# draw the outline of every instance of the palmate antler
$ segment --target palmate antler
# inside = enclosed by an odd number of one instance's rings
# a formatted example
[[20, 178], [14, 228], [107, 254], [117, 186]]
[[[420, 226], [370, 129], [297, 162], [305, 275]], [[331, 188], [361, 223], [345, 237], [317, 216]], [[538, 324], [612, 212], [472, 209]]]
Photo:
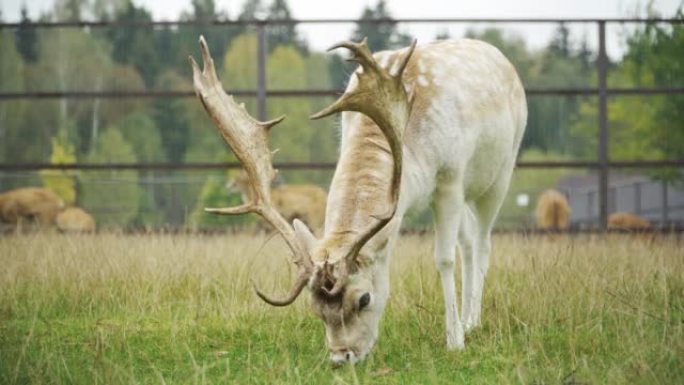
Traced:
[[397, 73], [393, 74], [381, 67], [373, 57], [367, 45], [367, 38], [360, 43], [348, 42], [340, 43], [328, 49], [347, 48], [354, 55], [349, 60], [358, 62], [362, 70], [354, 73], [358, 81], [355, 87], [349, 89], [332, 105], [310, 117], [316, 119], [344, 111], [355, 111], [365, 114], [373, 120], [383, 133], [389, 144], [393, 160], [393, 171], [390, 192], [386, 211], [373, 216], [372, 223], [365, 229], [358, 233], [354, 241], [347, 249], [339, 269], [339, 274], [331, 290], [321, 289], [330, 296], [337, 296], [343, 288], [351, 266], [364, 245], [391, 220], [397, 208], [401, 181], [402, 167], [402, 135], [409, 118], [413, 97], [408, 95], [403, 84], [403, 75], [409, 60], [414, 51], [416, 44], [415, 40], [403, 56], [399, 60]]
[[282, 300], [275, 300], [268, 297], [255, 287], [257, 295], [270, 305], [283, 306], [291, 304], [305, 287], [313, 270], [313, 265], [310, 257], [297, 238], [293, 229], [272, 205], [270, 194], [270, 186], [276, 174], [272, 164], [272, 153], [268, 146], [268, 130], [283, 120], [284, 116], [265, 122], [259, 122], [250, 116], [243, 105], [238, 105], [231, 95], [226, 94], [221, 83], [216, 74], [213, 61], [205, 39], [201, 35], [199, 42], [202, 54], [204, 67], [201, 71], [191, 55], [189, 59], [193, 72], [193, 83], [195, 91], [207, 112], [217, 126], [222, 137], [231, 148], [242, 164], [247, 174], [252, 191], [251, 200], [240, 206], [227, 208], [206, 208], [205, 211], [216, 214], [229, 215], [255, 213], [261, 216], [275, 228], [282, 236], [295, 256], [295, 262], [299, 267], [299, 274], [294, 286], [287, 297]]

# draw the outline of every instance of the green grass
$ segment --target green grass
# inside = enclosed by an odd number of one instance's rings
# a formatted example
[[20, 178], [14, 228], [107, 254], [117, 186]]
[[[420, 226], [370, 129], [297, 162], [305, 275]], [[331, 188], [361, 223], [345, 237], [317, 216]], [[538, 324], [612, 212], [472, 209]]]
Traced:
[[495, 236], [491, 270], [486, 285], [482, 327], [468, 335], [464, 352], [445, 351], [441, 288], [431, 257], [431, 237], [405, 237], [400, 240], [392, 264], [392, 295], [381, 326], [380, 340], [365, 363], [333, 369], [328, 362], [322, 323], [309, 312], [307, 294], [289, 308], [277, 309], [265, 305], [251, 292], [251, 277], [266, 290], [281, 294], [289, 288], [293, 273], [279, 240], [251, 236], [153, 235], [141, 236], [106, 234], [91, 236], [62, 236], [55, 233], [0, 237], [0, 384], [376, 384], [684, 384], [684, 242], [674, 237], [634, 238], [627, 236], [528, 237], [505, 235]]

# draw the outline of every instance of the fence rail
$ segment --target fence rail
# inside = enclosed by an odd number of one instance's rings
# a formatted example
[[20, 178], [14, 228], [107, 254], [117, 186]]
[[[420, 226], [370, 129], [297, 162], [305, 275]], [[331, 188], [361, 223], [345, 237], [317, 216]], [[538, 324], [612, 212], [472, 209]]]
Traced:
[[[145, 90], [137, 91], [44, 91], [22, 92], [0, 92], [0, 100], [35, 99], [114, 99], [134, 98], [184, 98], [195, 97], [194, 91], [186, 91], [182, 90], [174, 91]], [[599, 92], [599, 88], [529, 88], [525, 91], [528, 96], [593, 96]], [[609, 96], [616, 95], [667, 95], [684, 94], [684, 87], [662, 88], [607, 88], [606, 91]], [[342, 94], [344, 90], [319, 90], [266, 90], [265, 97], [309, 97], [326, 96], [335, 97]], [[240, 97], [259, 97], [259, 90], [233, 90], [225, 89], [227, 93]]]
[[[650, 88], [641, 87], [631, 88], [608, 87], [608, 59], [606, 51], [606, 24], [684, 24], [684, 18], [451, 18], [358, 20], [352, 19], [329, 18], [325, 19], [255, 20], [214, 20], [119, 22], [97, 21], [41, 22], [30, 23], [35, 28], [143, 28], [166, 27], [251, 26], [256, 28], [258, 45], [256, 54], [257, 68], [257, 90], [234, 90], [229, 92], [241, 97], [255, 97], [257, 101], [257, 118], [265, 121], [267, 97], [314, 97], [339, 95], [342, 90], [268, 90], [266, 82], [266, 29], [271, 25], [322, 24], [371, 24], [394, 23], [427, 24], [468, 23], [513, 24], [593, 24], [597, 27], [598, 44], [596, 65], [597, 87], [527, 88], [527, 96], [594, 96], [598, 98], [598, 148], [596, 161], [518, 162], [517, 166], [521, 168], [587, 168], [597, 170], [599, 178], [599, 223], [605, 229], [608, 212], [608, 177], [611, 169], [684, 167], [684, 159], [674, 160], [642, 160], [614, 161], [609, 159], [608, 144], [609, 131], [608, 122], [608, 99], [616, 96], [663, 95], [684, 95], [684, 87]], [[239, 163], [187, 163], [89, 164], [83, 163], [60, 165], [40, 163], [0, 164], [0, 171], [73, 170], [204, 170], [234, 168], [240, 167]], [[195, 96], [192, 91], [179, 90], [175, 91], [138, 90], [122, 91], [61, 91], [48, 91], [20, 92], [0, 92], [0, 101], [24, 99], [116, 99], [139, 98], [186, 98]], [[331, 169], [335, 167], [335, 162], [303, 163], [277, 163], [276, 168], [293, 170], [306, 169]], [[21, 28], [24, 23], [0, 23], [0, 30]]]
[[[237, 162], [189, 162], [187, 163], [86, 163], [64, 164], [38, 163], [20, 163], [14, 164], [0, 163], [0, 171], [29, 171], [52, 170], [127, 170], [150, 171], [164, 171], [228, 169], [239, 169], [243, 166]], [[553, 168], [598, 169], [602, 165], [596, 161], [518, 161], [515, 166], [519, 168]], [[659, 160], [657, 161], [612, 161], [608, 163], [608, 167], [617, 169], [626, 168], [634, 169], [645, 168], [655, 168], [684, 167], [684, 160]], [[274, 164], [275, 169], [290, 170], [333, 170], [336, 166], [336, 162], [283, 162]]]
[[[309, 24], [372, 24], [395, 23], [428, 24], [458, 23], [462, 24], [479, 23], [506, 24], [536, 24], [563, 23], [568, 24], [573, 23], [582, 24], [608, 23], [621, 24], [654, 24], [658, 23], [675, 24], [684, 24], [684, 20], [676, 18], [425, 18], [359, 19], [327, 18], [315, 19], [226, 20], [222, 19], [203, 20], [167, 21], [130, 21], [122, 22], [100, 21], [73, 21], [51, 22], [30, 22], [32, 26], [43, 28], [69, 28], [152, 27], [195, 26], [199, 27], [214, 26], [235, 26], [284, 25]], [[25, 25], [20, 22], [13, 23], [0, 23], [0, 29], [14, 29]]]

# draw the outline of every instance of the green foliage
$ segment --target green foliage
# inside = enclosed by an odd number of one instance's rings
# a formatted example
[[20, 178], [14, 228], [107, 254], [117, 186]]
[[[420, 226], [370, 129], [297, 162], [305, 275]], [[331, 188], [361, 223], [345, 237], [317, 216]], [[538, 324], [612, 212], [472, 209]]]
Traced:
[[[99, 227], [117, 226], [125, 227], [137, 216], [141, 191], [138, 185], [138, 172], [126, 170], [107, 170], [83, 172], [82, 183], [82, 204], [88, 211], [93, 213]], [[110, 126], [96, 140], [93, 147], [87, 156], [87, 162], [94, 163], [135, 163], [137, 159], [133, 148], [124, 138], [118, 127]]]
[[[223, 70], [219, 76], [225, 88], [229, 90], [256, 89], [257, 83], [257, 67], [256, 63], [257, 51], [257, 36], [253, 33], [244, 33], [235, 38], [225, 55]], [[252, 115], [256, 117], [256, 104], [254, 100], [250, 99], [241, 100]]]
[[[273, 117], [286, 114], [287, 118], [271, 131], [270, 138], [273, 149], [280, 149], [276, 157], [282, 161], [306, 161], [310, 160], [309, 143], [311, 132], [308, 116], [311, 112], [309, 105], [305, 100], [290, 98], [272, 99], [268, 103], [268, 116]], [[269, 57], [267, 70], [269, 86], [273, 89], [306, 89], [306, 65], [304, 60], [293, 47], [278, 47]]]
[[[61, 197], [66, 204], [74, 204], [76, 201], [76, 184], [77, 172], [72, 170], [42, 170], [40, 173], [44, 186], [48, 188]], [[52, 139], [52, 151], [50, 157], [50, 164], [75, 164], [77, 159], [75, 152], [75, 146], [71, 145], [63, 130], [62, 135], [59, 135]]]
[[[632, 80], [636, 86], [680, 87], [684, 85], [684, 67], [681, 60], [684, 55], [684, 27], [681, 23], [670, 26], [651, 24], [638, 31], [628, 38], [629, 51], [625, 59], [624, 71]], [[684, 95], [673, 95], [657, 99], [653, 104], [650, 99], [646, 104], [653, 121], [645, 128], [646, 123], [632, 125], [637, 131], [634, 136], [641, 134], [638, 130], [648, 130], [648, 140], [652, 141], [655, 148], [662, 153], [664, 158], [671, 159], [684, 159]], [[684, 19], [684, 14], [681, 8], [675, 18]]]
[[[26, 82], [39, 90], [90, 91], [100, 91], [105, 89], [109, 80], [108, 75], [113, 66], [105, 43], [91, 34], [79, 29], [40, 30], [41, 55], [38, 62]], [[104, 124], [99, 118], [98, 109], [101, 104], [101, 100], [58, 99], [50, 102], [51, 108], [43, 110], [31, 123], [43, 128], [35, 133], [43, 136], [42, 141], [47, 144], [56, 133], [59, 127], [73, 125], [75, 132], [69, 132], [70, 138], [73, 138], [79, 155], [87, 153], [99, 127]]]
[[223, 70], [220, 77], [226, 88], [231, 89], [252, 89], [256, 88], [257, 82], [257, 68], [256, 64], [257, 50], [257, 36], [253, 33], [245, 33], [236, 37], [233, 41], [225, 55]]
[[[90, 134], [93, 135], [93, 126], [96, 124], [104, 127], [109, 124], [115, 124], [129, 115], [134, 114], [144, 114], [152, 117], [152, 110], [151, 103], [148, 99], [142, 98], [126, 98], [122, 99], [105, 99], [97, 100], [92, 104], [91, 119], [88, 126], [90, 127]], [[134, 66], [117, 64], [112, 66], [109, 70], [105, 78], [105, 82], [102, 88], [111, 91], [144, 91], [146, 87], [144, 81]]]
[[243, 203], [240, 194], [229, 192], [226, 189], [227, 176], [212, 176], [207, 178], [201, 189], [196, 205], [190, 216], [189, 223], [192, 228], [207, 229], [207, 228], [224, 229], [228, 226], [238, 226], [243, 228], [255, 223], [255, 215], [218, 215], [206, 213], [203, 208], [216, 207], [230, 207], [237, 206]]
[[17, 49], [20, 53], [24, 61], [28, 63], [33, 63], [37, 61], [38, 57], [38, 49], [36, 28], [31, 25], [31, 21], [28, 15], [28, 10], [25, 3], [21, 9], [21, 19], [20, 24], [15, 33], [15, 40]]
[[[276, 24], [269, 25], [266, 31], [269, 51], [273, 52], [276, 48], [283, 46], [289, 46], [296, 47], [302, 53], [306, 53], [308, 49], [305, 42], [298, 35], [295, 24]], [[290, 10], [286, 0], [273, 0], [268, 9], [267, 20], [291, 20], [292, 18]]]
[[154, 121], [149, 115], [139, 112], [128, 115], [117, 125], [126, 142], [130, 144], [138, 161], [145, 163], [163, 162], [165, 160], [160, 133]]
[[[338, 156], [338, 123], [336, 119], [320, 119], [318, 120], [309, 120], [306, 126], [310, 136], [309, 145], [310, 161], [315, 162], [335, 162]], [[311, 54], [306, 59], [306, 64], [307, 88], [314, 89], [331, 89], [333, 86], [333, 81], [327, 69], [329, 64], [326, 56], [322, 54]], [[331, 172], [323, 171], [307, 170], [304, 181], [307, 183], [316, 183], [322, 186], [328, 186], [331, 179]], [[319, 111], [326, 107], [334, 101], [334, 98], [317, 98], [308, 98], [310, 112]]]
[[[681, 159], [684, 155], [684, 97], [680, 95], [671, 96], [627, 97], [610, 98], [608, 102], [609, 146], [610, 158], [616, 160], [636, 160]], [[684, 28], [679, 23], [669, 27], [649, 23], [646, 27], [638, 29], [627, 38], [627, 53], [620, 64], [610, 72], [609, 84], [614, 87], [666, 87], [677, 86], [684, 78], [684, 68], [681, 64], [681, 59], [684, 54]], [[582, 102], [579, 114], [590, 119], [577, 120], [572, 128], [577, 134], [589, 138], [595, 138], [598, 134], [598, 111], [594, 101]], [[669, 179], [681, 177], [676, 172], [658, 175]], [[596, 146], [594, 139], [591, 148]]]
[[[22, 124], [23, 116], [24, 102], [19, 100], [8, 100], [0, 103], [0, 161], [4, 162], [15, 161], [23, 159], [22, 152], [28, 151], [23, 145], [27, 145], [30, 140], [31, 133], [16, 129]], [[0, 66], [0, 90], [4, 92], [19, 92], [24, 90], [24, 76], [23, 78], [24, 64], [22, 58], [17, 49], [9, 32], [4, 29], [0, 31]]]
[[171, 35], [171, 40], [164, 43], [170, 43], [174, 55], [168, 63], [170, 69], [174, 69], [176, 72], [186, 74], [188, 69], [187, 54], [198, 52], [198, 36], [203, 35], [212, 49], [212, 53], [217, 68], [221, 68], [224, 54], [233, 38], [243, 31], [243, 27], [221, 26], [212, 25], [215, 20], [228, 20], [228, 15], [218, 12], [214, 0], [192, 0], [192, 9], [190, 13], [184, 12], [180, 15], [180, 20], [194, 22], [194, 24], [179, 26], [176, 31], [167, 31], [166, 35]]
[[[112, 59], [119, 63], [130, 64], [134, 65], [144, 80], [148, 88], [154, 84], [155, 78], [161, 68], [161, 64], [155, 50], [155, 39], [154, 30], [145, 28], [115, 28], [107, 30], [106, 36], [111, 41], [112, 47]], [[136, 7], [132, 1], [128, 0], [127, 6], [116, 15], [115, 21], [124, 23], [143, 22], [147, 22], [152, 21], [151, 13], [142, 7]]]
[[[117, 126], [126, 142], [130, 144], [138, 161], [145, 163], [160, 163], [166, 161], [159, 131], [153, 119], [147, 114], [138, 112], [126, 116]], [[155, 183], [144, 185], [141, 180], [148, 180], [154, 181], [158, 173], [154, 171], [141, 172], [141, 179], [140, 187], [141, 191], [138, 214], [130, 225], [141, 228], [153, 228], [164, 224], [164, 211], [160, 209], [161, 203], [159, 196], [163, 190]]]
[[[157, 128], [159, 128], [164, 149], [166, 153], [166, 158], [171, 162], [180, 163], [184, 157], [188, 145], [189, 127], [189, 122], [186, 109], [187, 101], [176, 99], [161, 99], [154, 102], [154, 116]], [[186, 80], [176, 73], [172, 71], [167, 71], [159, 77], [157, 88], [164, 90], [169, 90], [180, 89], [188, 85]]]

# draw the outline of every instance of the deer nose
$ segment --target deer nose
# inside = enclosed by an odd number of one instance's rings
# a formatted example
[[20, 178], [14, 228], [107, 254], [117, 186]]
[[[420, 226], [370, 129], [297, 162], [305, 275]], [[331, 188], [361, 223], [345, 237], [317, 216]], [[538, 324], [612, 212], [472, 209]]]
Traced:
[[352, 350], [348, 349], [338, 349], [330, 352], [330, 358], [334, 365], [342, 365], [348, 363], [355, 364], [358, 360], [356, 354]]

